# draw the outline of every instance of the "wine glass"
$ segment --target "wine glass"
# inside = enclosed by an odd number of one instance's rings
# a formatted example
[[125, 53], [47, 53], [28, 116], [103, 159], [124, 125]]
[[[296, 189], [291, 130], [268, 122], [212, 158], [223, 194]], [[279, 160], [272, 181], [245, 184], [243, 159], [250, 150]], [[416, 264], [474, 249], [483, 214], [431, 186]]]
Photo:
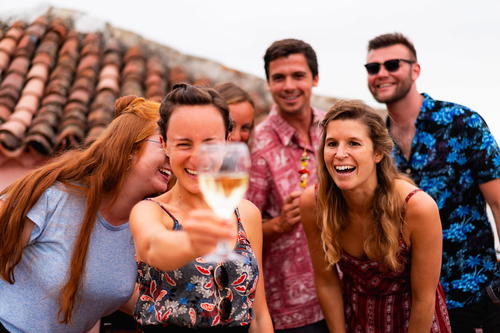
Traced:
[[[251, 163], [248, 148], [246, 144], [239, 142], [218, 142], [202, 144], [199, 149], [197, 170], [200, 189], [206, 202], [216, 215], [233, 224], [235, 210], [246, 192], [248, 185], [248, 174]], [[219, 241], [214, 252], [205, 257], [205, 260], [209, 262], [222, 262], [231, 259], [239, 259], [240, 256], [233, 252], [232, 241]], [[237, 228], [236, 223], [233, 227]]]

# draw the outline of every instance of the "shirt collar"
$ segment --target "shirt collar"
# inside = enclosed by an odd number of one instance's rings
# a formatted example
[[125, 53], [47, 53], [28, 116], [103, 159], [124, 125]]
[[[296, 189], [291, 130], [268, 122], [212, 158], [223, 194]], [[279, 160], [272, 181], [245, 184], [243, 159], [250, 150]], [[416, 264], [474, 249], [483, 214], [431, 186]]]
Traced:
[[[290, 125], [285, 119], [280, 116], [278, 109], [275, 104], [271, 109], [269, 115], [269, 119], [273, 128], [281, 142], [285, 147], [291, 144], [293, 139], [297, 132], [295, 128]], [[323, 112], [317, 108], [311, 107], [312, 109], [313, 117], [310, 129], [310, 134], [313, 127], [318, 127], [324, 116]], [[295, 142], [298, 145], [300, 145], [296, 137]], [[317, 131], [313, 131], [314, 134]]]
[[[435, 100], [426, 93], [421, 93], [421, 94], [424, 98], [419, 114], [417, 117], [417, 121], [423, 119], [428, 111], [433, 109], [435, 102]], [[390, 117], [386, 117], [386, 125], [389, 130], [391, 125], [390, 121]]]

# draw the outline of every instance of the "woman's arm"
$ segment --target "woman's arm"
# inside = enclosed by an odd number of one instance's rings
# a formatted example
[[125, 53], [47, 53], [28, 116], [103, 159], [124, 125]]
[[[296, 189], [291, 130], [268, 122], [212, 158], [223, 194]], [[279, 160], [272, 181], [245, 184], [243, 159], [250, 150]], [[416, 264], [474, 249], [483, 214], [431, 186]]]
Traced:
[[335, 267], [329, 269], [324, 252], [319, 227], [317, 223], [317, 214], [319, 214], [316, 202], [315, 191], [314, 187], [310, 187], [303, 192], [300, 201], [300, 208], [302, 221], [308, 242], [309, 250], [313, 265], [316, 289], [319, 301], [330, 332], [345, 332], [344, 306], [339, 276]]
[[251, 333], [269, 332], [270, 333], [274, 332], [272, 323], [267, 304], [265, 294], [262, 260], [262, 246], [263, 238], [261, 214], [257, 207], [247, 200], [243, 200], [239, 207], [242, 222], [251, 245], [252, 249], [256, 256], [259, 268], [259, 280], [257, 286], [256, 293], [253, 305], [255, 316], [251, 323], [250, 328]]
[[417, 192], [411, 200], [407, 203], [406, 212], [406, 224], [411, 246], [411, 284], [412, 300], [408, 333], [425, 332], [430, 332], [435, 306], [436, 291], [439, 280], [441, 266], [442, 250], [442, 233], [438, 207], [432, 198], [424, 192]]
[[141, 201], [133, 207], [130, 217], [130, 225], [135, 245], [137, 257], [152, 266], [164, 271], [170, 271], [183, 266], [195, 258], [205, 255], [213, 251], [218, 241], [224, 238], [235, 238], [235, 230], [209, 210], [194, 210], [188, 213], [183, 221], [183, 231], [171, 231], [167, 226], [170, 219], [161, 209], [158, 204], [150, 201]]

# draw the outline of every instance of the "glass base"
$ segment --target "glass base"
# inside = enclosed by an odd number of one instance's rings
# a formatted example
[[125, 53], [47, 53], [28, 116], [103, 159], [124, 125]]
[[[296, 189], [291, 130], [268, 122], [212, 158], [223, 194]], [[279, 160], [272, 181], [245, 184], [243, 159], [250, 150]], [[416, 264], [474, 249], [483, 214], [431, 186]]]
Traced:
[[234, 252], [234, 251], [227, 242], [219, 242], [216, 247], [215, 251], [203, 257], [206, 262], [219, 263], [229, 261], [243, 261], [244, 257]]

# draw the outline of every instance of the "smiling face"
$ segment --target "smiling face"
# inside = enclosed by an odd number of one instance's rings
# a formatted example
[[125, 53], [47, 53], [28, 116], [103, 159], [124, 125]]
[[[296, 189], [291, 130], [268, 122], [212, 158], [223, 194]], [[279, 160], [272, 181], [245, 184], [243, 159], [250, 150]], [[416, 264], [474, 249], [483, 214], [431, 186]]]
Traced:
[[158, 134], [148, 138], [140, 151], [133, 156], [132, 161], [129, 178], [134, 182], [134, 191], [141, 193], [144, 196], [148, 196], [154, 194], [161, 194], [167, 190], [168, 182], [170, 178], [171, 172], [169, 163], [164, 151], [161, 136]]
[[248, 143], [253, 126], [255, 112], [253, 107], [248, 101], [244, 101], [239, 103], [229, 104], [229, 110], [231, 117], [233, 121], [233, 129], [230, 134], [230, 140], [233, 141]]
[[369, 135], [368, 127], [359, 120], [349, 119], [344, 120], [336, 120], [330, 121], [326, 129], [326, 135], [323, 155], [327, 170], [338, 188], [343, 191], [350, 191], [360, 189], [374, 190], [377, 184], [376, 165], [382, 159], [382, 155], [374, 152], [373, 143]]
[[192, 106], [186, 105], [176, 107], [170, 118], [167, 132], [166, 151], [169, 158], [173, 174], [177, 177], [177, 184], [190, 192], [198, 194], [200, 193], [197, 174], [198, 165], [198, 159], [197, 152], [201, 143], [225, 141], [225, 129], [222, 116], [218, 110], [212, 105], [198, 105]]
[[318, 76], [314, 77], [313, 76], [306, 59], [304, 55], [300, 53], [295, 53], [285, 57], [281, 57], [274, 60], [269, 63], [269, 73], [268, 86], [274, 101], [277, 105], [280, 112], [283, 116], [292, 115], [299, 113], [308, 112], [310, 108], [310, 101], [312, 94], [312, 88], [318, 84]]
[[[378, 73], [373, 75], [368, 74], [368, 87], [374, 98], [381, 103], [394, 103], [404, 98], [412, 88], [417, 89], [414, 84], [420, 73], [420, 67], [418, 63], [412, 64], [404, 62], [400, 62], [400, 66], [398, 70], [394, 72], [388, 72], [382, 64]], [[414, 58], [409, 50], [401, 44], [397, 44], [390, 46], [371, 50], [368, 54], [367, 63], [377, 62], [381, 64], [388, 60], [395, 59], [401, 59], [414, 60]]]

